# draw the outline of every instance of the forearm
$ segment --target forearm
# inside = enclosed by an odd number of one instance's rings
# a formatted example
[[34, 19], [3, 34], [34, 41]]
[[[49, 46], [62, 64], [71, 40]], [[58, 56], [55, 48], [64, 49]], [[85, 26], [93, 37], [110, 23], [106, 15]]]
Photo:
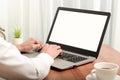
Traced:
[[50, 67], [53, 63], [54, 62], [53, 58], [49, 55], [45, 53], [42, 53], [35, 58], [31, 58], [31, 60], [34, 66], [36, 66], [36, 69], [38, 74], [37, 74], [39, 78], [43, 78], [42, 79], [46, 77], [48, 75], [50, 68]]
[[[38, 58], [37, 58], [27, 59], [24, 60], [23, 58], [23, 60], [18, 58], [17, 57], [13, 59], [11, 56], [12, 60], [9, 59], [9, 60], [0, 61], [1, 65], [0, 63], [0, 67], [2, 66], [4, 66], [4, 70], [3, 68], [1, 68], [0, 68], [0, 74], [2, 74], [4, 78], [8, 79], [17, 80], [15, 79], [20, 80], [25, 80], [23, 79], [27, 80], [25, 79], [30, 80], [40, 80], [44, 79], [47, 75], [49, 71], [50, 67], [50, 65], [51, 65], [53, 61], [50, 59], [50, 60], [48, 59], [49, 57], [43, 54], [41, 56], [40, 54]], [[39, 57], [45, 58], [43, 59], [40, 58], [39, 60]], [[48, 62], [50, 61], [51, 63]], [[2, 73], [1, 70], [2, 69]]]
[[48, 73], [51, 65], [53, 63], [53, 59], [47, 54], [43, 53], [39, 55], [35, 58], [29, 58], [24, 56], [20, 54], [19, 50], [14, 46], [3, 41], [3, 44], [0, 44], [0, 50], [1, 48], [0, 57], [0, 76], [2, 76], [8, 79], [14, 79], [21, 80], [19, 79], [24, 80], [22, 79], [40, 80], [44, 78]]

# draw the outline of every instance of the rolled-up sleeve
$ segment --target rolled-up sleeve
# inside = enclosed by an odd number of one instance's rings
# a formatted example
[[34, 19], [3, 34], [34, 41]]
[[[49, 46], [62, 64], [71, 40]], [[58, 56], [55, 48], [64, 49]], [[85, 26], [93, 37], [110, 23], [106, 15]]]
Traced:
[[0, 38], [0, 76], [10, 80], [10, 79], [13, 80], [41, 80], [45, 78], [49, 72], [50, 68], [50, 67], [54, 61], [52, 57], [45, 53], [41, 53], [35, 57], [33, 58], [29, 58], [23, 55], [21, 55], [21, 54], [17, 48], [13, 45], [7, 42]]

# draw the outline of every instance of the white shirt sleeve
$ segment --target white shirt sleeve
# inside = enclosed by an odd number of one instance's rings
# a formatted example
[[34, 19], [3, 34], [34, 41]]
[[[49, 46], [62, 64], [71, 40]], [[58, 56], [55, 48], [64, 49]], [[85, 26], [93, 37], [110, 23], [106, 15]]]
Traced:
[[13, 45], [5, 41], [1, 38], [0, 39], [0, 76], [6, 78], [6, 79], [17, 80], [40, 80], [44, 79], [47, 75], [50, 69], [50, 67], [53, 63], [54, 61], [52, 57], [45, 53], [41, 53], [37, 56], [33, 58], [29, 58], [21, 54], [17, 48]]

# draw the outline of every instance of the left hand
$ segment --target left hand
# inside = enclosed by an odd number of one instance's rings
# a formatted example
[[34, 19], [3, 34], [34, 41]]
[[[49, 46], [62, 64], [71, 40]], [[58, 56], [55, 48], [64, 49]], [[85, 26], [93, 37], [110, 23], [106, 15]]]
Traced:
[[42, 42], [34, 38], [31, 38], [21, 44], [15, 46], [22, 52], [29, 52], [37, 48], [40, 48], [41, 49], [44, 45]]

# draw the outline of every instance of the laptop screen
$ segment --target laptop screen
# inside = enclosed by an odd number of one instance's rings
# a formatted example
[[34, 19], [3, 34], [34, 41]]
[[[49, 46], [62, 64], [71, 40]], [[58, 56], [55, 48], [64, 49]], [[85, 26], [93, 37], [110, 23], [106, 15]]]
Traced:
[[97, 12], [93, 13], [92, 13], [88, 11], [74, 11], [61, 9], [59, 10], [58, 10], [54, 23], [52, 27], [51, 34], [49, 36], [49, 41], [52, 42], [53, 42], [66, 45], [78, 48], [92, 51], [96, 52], [98, 48], [102, 34], [104, 30], [105, 24], [106, 26], [106, 21], [108, 17], [107, 15], [102, 15], [95, 13]]

